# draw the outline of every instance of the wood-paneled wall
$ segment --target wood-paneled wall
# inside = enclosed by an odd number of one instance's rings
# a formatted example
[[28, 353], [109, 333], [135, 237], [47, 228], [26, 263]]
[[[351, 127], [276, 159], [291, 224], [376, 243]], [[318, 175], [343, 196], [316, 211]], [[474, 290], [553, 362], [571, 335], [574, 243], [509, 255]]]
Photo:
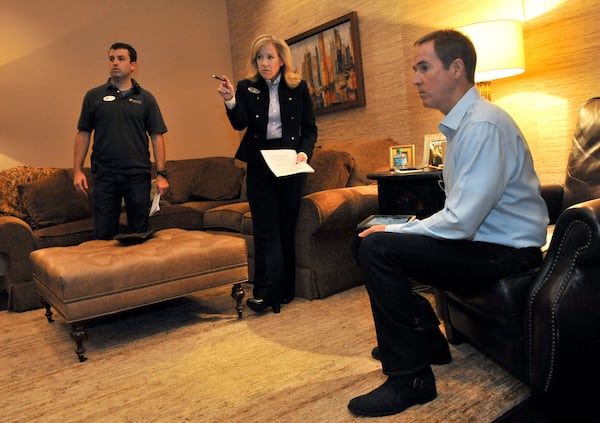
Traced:
[[227, 0], [234, 79], [245, 76], [250, 41], [260, 33], [271, 32], [286, 39], [351, 11], [358, 11], [366, 100], [366, 107], [318, 116], [319, 142], [368, 137], [391, 137], [403, 144], [414, 143], [420, 158], [424, 134], [438, 133], [437, 125], [442, 118], [440, 112], [424, 109], [412, 83], [413, 42], [420, 36], [434, 29], [459, 26], [492, 19], [524, 19], [524, 30], [527, 72], [518, 76], [492, 82], [492, 101], [502, 106], [513, 116], [527, 137], [542, 183], [564, 182], [565, 169], [579, 106], [587, 99], [600, 94], [600, 73], [595, 68], [600, 59], [600, 3], [578, 0], [480, 0], [422, 2], [418, 0], [346, 0], [338, 2], [325, 2], [318, 0], [263, 0], [256, 2], [241, 0]]

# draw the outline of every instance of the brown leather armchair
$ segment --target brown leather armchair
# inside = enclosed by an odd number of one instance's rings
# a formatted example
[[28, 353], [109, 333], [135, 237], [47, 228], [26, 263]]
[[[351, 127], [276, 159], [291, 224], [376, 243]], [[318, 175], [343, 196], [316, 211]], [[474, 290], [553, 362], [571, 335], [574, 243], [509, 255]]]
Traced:
[[532, 272], [501, 280], [489, 289], [470, 296], [434, 289], [438, 314], [443, 322], [448, 340], [452, 344], [468, 342], [495, 360], [517, 377], [531, 387], [533, 398], [545, 407], [559, 412], [568, 408], [576, 416], [583, 406], [592, 405], [597, 389], [587, 388], [597, 382], [600, 374], [600, 97], [588, 100], [581, 106], [568, 165], [565, 186], [543, 186], [543, 195], [547, 203], [554, 230], [542, 267]]

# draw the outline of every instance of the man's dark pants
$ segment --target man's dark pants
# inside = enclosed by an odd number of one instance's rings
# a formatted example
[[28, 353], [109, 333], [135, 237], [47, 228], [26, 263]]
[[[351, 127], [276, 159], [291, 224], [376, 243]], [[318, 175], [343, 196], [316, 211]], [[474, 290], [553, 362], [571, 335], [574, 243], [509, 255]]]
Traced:
[[93, 210], [95, 230], [95, 238], [100, 239], [111, 239], [119, 232], [119, 218], [122, 208], [122, 201], [124, 198], [127, 216], [127, 232], [132, 233], [138, 233], [147, 231], [148, 227], [150, 204], [151, 177], [149, 173], [129, 175], [109, 172], [95, 175], [93, 198]]
[[390, 375], [406, 375], [431, 365], [432, 349], [439, 345], [441, 334], [437, 317], [428, 301], [413, 291], [412, 280], [445, 290], [472, 293], [504, 277], [529, 270], [542, 264], [542, 255], [539, 248], [517, 249], [495, 244], [467, 241], [442, 240], [424, 236], [384, 232], [375, 232], [362, 239], [356, 233], [352, 241], [352, 252], [360, 267], [369, 296], [375, 325], [378, 344], [384, 373]]

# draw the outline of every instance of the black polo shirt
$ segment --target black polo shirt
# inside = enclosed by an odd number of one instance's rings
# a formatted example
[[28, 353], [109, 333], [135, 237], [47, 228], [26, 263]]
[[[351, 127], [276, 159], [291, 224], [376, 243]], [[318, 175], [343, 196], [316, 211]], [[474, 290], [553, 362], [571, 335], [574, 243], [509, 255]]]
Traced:
[[131, 174], [149, 172], [151, 165], [149, 147], [149, 135], [166, 133], [167, 129], [154, 96], [148, 91], [144, 89], [134, 80], [132, 89], [126, 92], [122, 92], [110, 83], [110, 78], [107, 83], [90, 90], [85, 95], [77, 128], [81, 131], [93, 133], [93, 143], [91, 161], [93, 171], [103, 170], [120, 173]]

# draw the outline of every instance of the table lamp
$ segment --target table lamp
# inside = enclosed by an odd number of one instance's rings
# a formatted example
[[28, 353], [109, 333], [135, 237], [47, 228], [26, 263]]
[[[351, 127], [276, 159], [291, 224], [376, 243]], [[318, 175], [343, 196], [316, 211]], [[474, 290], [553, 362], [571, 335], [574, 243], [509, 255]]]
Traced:
[[474, 45], [477, 55], [477, 63], [475, 71], [475, 82], [480, 92], [486, 99], [491, 100], [491, 81], [497, 79], [513, 76], [525, 72], [524, 46], [523, 39], [522, 23], [517, 20], [495, 20], [471, 24], [457, 29], [462, 32], [470, 38]]

